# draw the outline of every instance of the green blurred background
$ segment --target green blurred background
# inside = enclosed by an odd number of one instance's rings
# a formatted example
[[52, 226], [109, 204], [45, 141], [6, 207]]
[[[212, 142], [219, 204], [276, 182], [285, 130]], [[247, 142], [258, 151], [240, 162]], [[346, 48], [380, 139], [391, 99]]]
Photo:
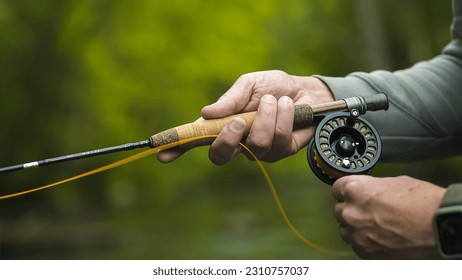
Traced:
[[[345, 1], [339, 0], [180, 0], [157, 1], [153, 0], [66, 0], [0, 0], [0, 7], [0, 166], [146, 139], [150, 135], [173, 126], [196, 120], [203, 106], [216, 100], [243, 73], [278, 68], [296, 76], [316, 74], [342, 76], [354, 71], [369, 71], [377, 68], [395, 70], [436, 55], [450, 39], [451, 1], [394, 0], [390, 1], [362, 0]], [[209, 162], [206, 146], [192, 151], [173, 163], [165, 165], [150, 157], [122, 167], [56, 188], [0, 202], [0, 258], [7, 259], [336, 259], [304, 245], [288, 228], [280, 216], [263, 177], [255, 164], [240, 156], [227, 166], [217, 167]], [[310, 172], [303, 152], [274, 164], [266, 164], [292, 221], [306, 237], [330, 249], [348, 250], [338, 235], [338, 226], [333, 218], [331, 191]], [[131, 152], [35, 169], [0, 176], [0, 192], [4, 194], [42, 185], [83, 172], [131, 154]], [[457, 170], [462, 161], [456, 159], [408, 164], [381, 164], [373, 173], [379, 177], [407, 174], [442, 184], [462, 179]]]

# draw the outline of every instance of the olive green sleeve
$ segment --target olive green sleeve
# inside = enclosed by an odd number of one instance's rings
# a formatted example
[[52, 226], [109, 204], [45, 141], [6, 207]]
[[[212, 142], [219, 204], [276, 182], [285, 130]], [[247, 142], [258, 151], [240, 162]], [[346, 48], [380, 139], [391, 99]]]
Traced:
[[440, 206], [443, 207], [451, 206], [456, 205], [462, 205], [462, 183], [456, 183], [448, 186]]

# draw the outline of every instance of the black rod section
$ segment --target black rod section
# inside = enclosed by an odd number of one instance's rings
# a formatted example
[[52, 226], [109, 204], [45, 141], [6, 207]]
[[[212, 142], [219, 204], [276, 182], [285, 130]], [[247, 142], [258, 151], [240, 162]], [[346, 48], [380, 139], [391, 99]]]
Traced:
[[61, 156], [31, 162], [0, 168], [0, 173], [4, 173], [42, 166], [47, 165], [63, 162], [75, 160], [85, 158], [93, 157], [106, 154], [130, 150], [147, 147], [150, 147], [150, 139], [133, 143], [129, 143], [116, 146], [109, 147], [83, 152]]

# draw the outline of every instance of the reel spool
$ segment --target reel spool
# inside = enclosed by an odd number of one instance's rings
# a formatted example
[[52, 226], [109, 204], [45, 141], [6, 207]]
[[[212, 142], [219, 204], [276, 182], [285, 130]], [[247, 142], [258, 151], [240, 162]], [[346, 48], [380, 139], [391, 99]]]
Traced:
[[315, 175], [324, 182], [331, 185], [339, 178], [344, 176], [358, 174], [370, 174], [373, 167], [379, 159], [382, 147], [380, 136], [374, 127], [368, 121], [361, 117], [357, 110], [352, 110], [350, 113], [344, 112], [329, 114], [319, 123], [314, 136], [308, 146], [307, 157], [310, 167]]

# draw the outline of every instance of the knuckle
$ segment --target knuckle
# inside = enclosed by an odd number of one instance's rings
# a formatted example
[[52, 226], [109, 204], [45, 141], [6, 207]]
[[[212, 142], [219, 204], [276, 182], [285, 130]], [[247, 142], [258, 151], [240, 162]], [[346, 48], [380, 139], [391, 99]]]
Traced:
[[257, 73], [253, 72], [249, 73], [242, 74], [237, 80], [236, 83], [241, 83], [245, 85], [252, 85], [252, 86], [256, 83], [256, 79]]
[[228, 137], [220, 137], [215, 140], [212, 144], [211, 148], [214, 152], [215, 153], [223, 157], [226, 153], [227, 154], [239, 146], [239, 140], [235, 140], [234, 138]]
[[358, 218], [357, 212], [352, 208], [348, 208], [348, 207], [344, 209], [343, 210], [340, 214], [341, 219], [347, 224], [349, 225], [353, 225], [357, 224]]
[[351, 176], [348, 176], [341, 178], [343, 183], [343, 191], [345, 195], [349, 195], [358, 196], [367, 195], [369, 192], [369, 190], [373, 184], [373, 181], [370, 180], [371, 177], [363, 175], [355, 175]]
[[229, 103], [231, 108], [235, 111], [238, 111], [240, 107], [240, 103], [239, 100], [237, 100], [235, 96], [232, 95], [227, 92], [228, 93], [224, 93], [218, 100], [220, 101]]
[[286, 140], [291, 138], [288, 132], [289, 132], [287, 128], [282, 126], [276, 126], [274, 136], [275, 134], [275, 138], [278, 138]]
[[346, 196], [348, 196], [356, 192], [357, 192], [358, 188], [362, 187], [361, 186], [357, 180], [353, 179], [350, 177], [344, 177], [339, 179], [339, 180], [342, 179], [343, 185], [343, 194]]
[[223, 165], [227, 163], [232, 159], [234, 155], [240, 152], [240, 147], [227, 149], [219, 149], [211, 147], [209, 151], [209, 158], [211, 162], [218, 166], [219, 166]]
[[248, 141], [248, 146], [258, 151], [267, 150], [269, 149], [271, 145], [267, 138], [263, 137], [255, 136], [251, 137], [249, 137]]

